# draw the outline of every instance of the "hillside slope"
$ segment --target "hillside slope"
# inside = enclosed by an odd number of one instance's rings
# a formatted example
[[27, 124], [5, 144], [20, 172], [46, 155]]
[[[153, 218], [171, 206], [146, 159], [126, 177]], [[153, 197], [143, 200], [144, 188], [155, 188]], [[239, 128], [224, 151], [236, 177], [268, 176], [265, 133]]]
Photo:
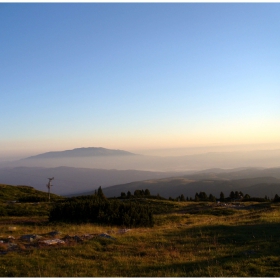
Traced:
[[[10, 201], [17, 201], [20, 199], [28, 197], [37, 197], [44, 198], [48, 199], [48, 193], [46, 192], [39, 191], [29, 186], [16, 186], [10, 185], [0, 184], [0, 203], [2, 203]], [[51, 194], [52, 199], [54, 198], [58, 198], [60, 197], [53, 194]]]

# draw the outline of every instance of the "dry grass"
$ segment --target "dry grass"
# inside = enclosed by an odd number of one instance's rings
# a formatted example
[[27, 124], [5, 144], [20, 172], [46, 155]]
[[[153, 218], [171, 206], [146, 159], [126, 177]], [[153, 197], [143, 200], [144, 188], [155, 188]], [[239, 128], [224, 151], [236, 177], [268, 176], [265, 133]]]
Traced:
[[[213, 215], [210, 208], [205, 212], [191, 214], [184, 212], [159, 215], [155, 217], [156, 225], [152, 228], [137, 228], [122, 234], [118, 234], [119, 227], [113, 227], [88, 224], [78, 225], [38, 223], [33, 224], [15, 223], [17, 230], [12, 233], [16, 239], [13, 243], [19, 243], [18, 238], [24, 234], [37, 234], [42, 235], [53, 230], [60, 231], [63, 238], [66, 234], [75, 235], [81, 235], [86, 233], [97, 234], [106, 232], [117, 239], [113, 240], [99, 237], [79, 243], [75, 243], [57, 246], [32, 247], [28, 248], [28, 242], [23, 242], [16, 248], [1, 256], [0, 277], [142, 277], [279, 277], [280, 245], [279, 239], [280, 229], [280, 213], [278, 204], [271, 207], [265, 206], [233, 211], [231, 215]], [[11, 234], [8, 229], [9, 224], [0, 223], [0, 231], [3, 238]], [[201, 205], [185, 202], [186, 209], [201, 207]], [[6, 249], [0, 247], [0, 251]]]

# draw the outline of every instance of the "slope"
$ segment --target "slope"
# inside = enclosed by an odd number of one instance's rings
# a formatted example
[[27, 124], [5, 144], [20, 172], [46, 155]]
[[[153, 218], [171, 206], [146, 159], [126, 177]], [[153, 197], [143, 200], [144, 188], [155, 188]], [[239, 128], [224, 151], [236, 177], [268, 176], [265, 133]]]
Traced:
[[[0, 184], [0, 203], [4, 203], [10, 201], [17, 201], [24, 198], [31, 197], [43, 198], [48, 199], [48, 193], [40, 191], [39, 191], [30, 186], [16, 186], [10, 185]], [[57, 199], [60, 197], [58, 196], [53, 194], [51, 195], [52, 199]]]

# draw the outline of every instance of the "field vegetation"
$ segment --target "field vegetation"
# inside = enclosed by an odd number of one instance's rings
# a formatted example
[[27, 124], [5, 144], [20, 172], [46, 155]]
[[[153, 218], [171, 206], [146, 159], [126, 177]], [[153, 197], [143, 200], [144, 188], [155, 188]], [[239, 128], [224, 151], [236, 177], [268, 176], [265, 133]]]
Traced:
[[[210, 200], [184, 201], [173, 199], [161, 199], [159, 195], [151, 198], [147, 192], [146, 195], [131, 196], [127, 198], [104, 199], [111, 201], [119, 200], [120, 203], [129, 204], [131, 200], [143, 207], [149, 207], [153, 214], [153, 225], [146, 226], [128, 227], [124, 224], [119, 224], [92, 222], [70, 222], [66, 220], [50, 221], [49, 216], [50, 212], [58, 206], [67, 203], [71, 200], [55, 196], [51, 203], [47, 202], [32, 203], [28, 202], [12, 203], [18, 207], [22, 207], [22, 215], [16, 215], [12, 212], [0, 215], [0, 277], [7, 277], [280, 277], [279, 263], [280, 259], [280, 202], [267, 200], [261, 202], [255, 201], [226, 201], [218, 203]], [[11, 204], [3, 199], [0, 205], [5, 210]], [[70, 198], [74, 201], [88, 200], [89, 197]], [[62, 241], [55, 244], [46, 243], [50, 240]], [[10, 193], [9, 200], [16, 200]]]

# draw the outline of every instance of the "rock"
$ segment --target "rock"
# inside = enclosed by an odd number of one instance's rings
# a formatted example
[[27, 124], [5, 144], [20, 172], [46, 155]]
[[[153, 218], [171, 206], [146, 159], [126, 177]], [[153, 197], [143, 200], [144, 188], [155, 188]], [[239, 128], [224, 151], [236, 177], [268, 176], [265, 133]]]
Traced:
[[65, 244], [65, 241], [64, 241], [60, 239], [53, 239], [51, 240], [43, 240], [39, 242], [47, 245]]
[[35, 239], [39, 239], [43, 237], [39, 235], [30, 234], [32, 235], [24, 235], [19, 238], [22, 240], [26, 240], [31, 242], [35, 240]]
[[81, 242], [84, 240], [82, 238], [76, 235], [75, 234], [74, 238], [76, 242]]
[[62, 233], [58, 231], [51, 231], [53, 232], [49, 232], [48, 235], [53, 236], [59, 235]]
[[115, 238], [105, 233], [103, 233], [98, 236], [101, 237], [102, 237], [110, 239], [115, 239]]

